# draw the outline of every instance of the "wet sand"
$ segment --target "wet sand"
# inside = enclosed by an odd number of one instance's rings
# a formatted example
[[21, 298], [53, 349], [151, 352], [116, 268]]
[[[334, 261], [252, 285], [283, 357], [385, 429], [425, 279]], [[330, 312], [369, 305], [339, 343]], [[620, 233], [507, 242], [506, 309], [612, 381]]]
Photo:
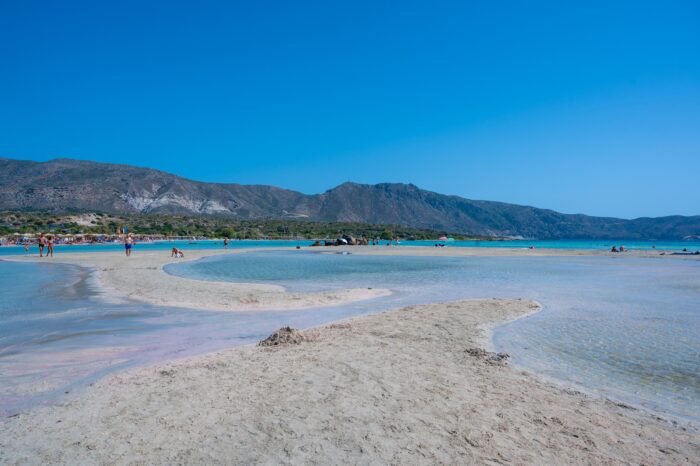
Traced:
[[297, 345], [271, 348], [245, 347], [113, 375], [65, 398], [59, 406], [39, 408], [0, 422], [0, 464], [452, 464], [696, 464], [700, 455], [700, 435], [695, 427], [678, 425], [631, 407], [591, 397], [540, 380], [479, 349], [485, 347], [490, 326], [537, 310], [537, 304], [528, 301], [489, 299], [427, 305], [356, 318], [304, 332], [310, 341]]

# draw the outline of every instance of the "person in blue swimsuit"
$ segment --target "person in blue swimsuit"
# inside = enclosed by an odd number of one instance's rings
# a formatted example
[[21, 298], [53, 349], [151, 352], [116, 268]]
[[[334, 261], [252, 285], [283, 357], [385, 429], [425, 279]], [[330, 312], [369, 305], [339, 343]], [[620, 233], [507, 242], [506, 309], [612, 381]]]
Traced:
[[125, 253], [128, 258], [131, 254], [132, 249], [134, 242], [133, 238], [131, 234], [128, 234], [125, 238]]

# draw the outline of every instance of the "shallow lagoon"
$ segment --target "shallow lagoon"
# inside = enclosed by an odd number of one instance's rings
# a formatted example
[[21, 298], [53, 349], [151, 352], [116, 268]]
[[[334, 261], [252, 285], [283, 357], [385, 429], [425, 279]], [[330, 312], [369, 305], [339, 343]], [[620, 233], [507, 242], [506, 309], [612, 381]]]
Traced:
[[58, 396], [82, 387], [108, 373], [142, 364], [190, 356], [256, 342], [283, 325], [305, 328], [355, 315], [365, 309], [341, 307], [296, 311], [244, 312], [229, 313], [169, 308], [132, 303], [116, 303], [108, 301], [93, 285], [89, 274], [81, 268], [58, 264], [0, 262], [0, 401], [0, 415], [11, 415], [34, 405], [53, 402]]
[[276, 283], [295, 291], [353, 287], [388, 287], [394, 292], [391, 296], [338, 307], [299, 311], [240, 313], [210, 312], [104, 302], [82, 269], [61, 265], [0, 262], [2, 300], [0, 316], [0, 410], [10, 414], [26, 406], [50, 400], [111, 371], [130, 366], [190, 355], [255, 342], [283, 324], [305, 328], [346, 317], [407, 305], [464, 298], [517, 297], [536, 299], [545, 306], [541, 313], [498, 327], [493, 336], [497, 349], [511, 353], [515, 363], [560, 380], [577, 383], [625, 401], [696, 420], [700, 418], [700, 262], [609, 257], [482, 257], [448, 258], [373, 256], [295, 251], [268, 251], [206, 258], [167, 266], [168, 273], [201, 279]]
[[700, 420], [700, 262], [608, 257], [483, 257], [449, 258], [368, 256], [297, 252], [267, 252], [228, 257], [214, 257], [167, 267], [170, 273], [202, 279], [276, 283], [298, 291], [348, 287], [385, 287], [394, 290], [393, 296], [352, 305], [368, 312], [375, 309], [464, 298], [505, 297], [535, 299], [543, 305], [542, 312], [499, 327], [494, 331], [494, 344], [499, 351], [510, 352], [516, 364], [562, 381], [571, 382], [621, 400], [687, 418]]

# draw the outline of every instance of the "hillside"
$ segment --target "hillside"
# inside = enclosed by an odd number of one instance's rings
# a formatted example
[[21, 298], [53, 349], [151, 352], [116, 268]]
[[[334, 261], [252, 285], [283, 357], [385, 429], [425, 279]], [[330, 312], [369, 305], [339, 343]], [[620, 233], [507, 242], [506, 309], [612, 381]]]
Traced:
[[544, 239], [585, 238], [620, 238], [679, 239], [692, 235], [700, 235], [700, 216], [687, 217], [677, 216], [628, 220], [622, 219], [564, 214], [550, 210], [497, 202], [472, 200], [430, 192], [409, 184], [386, 184], [368, 185], [345, 183], [321, 194], [309, 195], [272, 186], [211, 183], [193, 181], [171, 174], [147, 168], [64, 159], [41, 162], [0, 159], [0, 210], [65, 212], [74, 211], [221, 216], [240, 220], [263, 219], [302, 219], [314, 221], [355, 222], [378, 224], [397, 224], [418, 228], [449, 231], [471, 235], [502, 236], [519, 236]]

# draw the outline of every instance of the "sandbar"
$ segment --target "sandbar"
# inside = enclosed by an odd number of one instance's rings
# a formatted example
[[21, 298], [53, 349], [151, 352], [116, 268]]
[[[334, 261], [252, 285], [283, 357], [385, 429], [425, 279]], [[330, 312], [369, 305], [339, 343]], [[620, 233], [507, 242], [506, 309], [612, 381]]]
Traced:
[[167, 264], [217, 255], [246, 253], [257, 249], [233, 250], [186, 250], [186, 258], [172, 258], [169, 251], [135, 251], [130, 258], [116, 251], [56, 254], [53, 258], [40, 258], [36, 255], [28, 256], [9, 256], [5, 260], [18, 261], [57, 262], [87, 267], [95, 272], [100, 291], [105, 293], [107, 299], [124, 299], [156, 305], [201, 310], [225, 311], [292, 310], [340, 305], [351, 302], [375, 298], [392, 294], [389, 290], [377, 288], [356, 288], [304, 293], [289, 293], [282, 286], [267, 284], [206, 281], [175, 276], [164, 272], [163, 267]]
[[298, 345], [270, 348], [249, 346], [114, 374], [66, 397], [56, 406], [40, 407], [0, 422], [0, 464], [9, 464], [419, 464], [696, 464], [700, 455], [700, 435], [695, 425], [672, 422], [626, 405], [585, 395], [541, 380], [480, 349], [488, 338], [488, 326], [535, 311], [538, 304], [529, 301], [490, 299], [431, 304], [354, 318], [306, 331], [309, 341]]

